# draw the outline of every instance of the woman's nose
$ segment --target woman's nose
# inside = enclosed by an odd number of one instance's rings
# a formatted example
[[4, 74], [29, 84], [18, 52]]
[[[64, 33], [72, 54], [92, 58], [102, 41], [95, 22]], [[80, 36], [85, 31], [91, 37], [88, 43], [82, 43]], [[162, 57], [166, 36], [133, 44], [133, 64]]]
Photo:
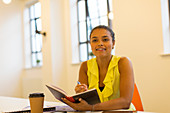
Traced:
[[103, 42], [101, 41], [99, 41], [98, 44], [98, 46], [103, 46]]

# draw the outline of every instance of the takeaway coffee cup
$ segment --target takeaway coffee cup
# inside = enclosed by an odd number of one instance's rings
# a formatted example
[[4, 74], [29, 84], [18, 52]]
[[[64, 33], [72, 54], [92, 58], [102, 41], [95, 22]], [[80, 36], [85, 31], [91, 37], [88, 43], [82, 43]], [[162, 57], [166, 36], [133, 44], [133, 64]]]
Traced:
[[31, 113], [43, 113], [43, 109], [44, 99], [44, 94], [42, 93], [33, 93], [29, 95], [30, 106], [31, 108]]

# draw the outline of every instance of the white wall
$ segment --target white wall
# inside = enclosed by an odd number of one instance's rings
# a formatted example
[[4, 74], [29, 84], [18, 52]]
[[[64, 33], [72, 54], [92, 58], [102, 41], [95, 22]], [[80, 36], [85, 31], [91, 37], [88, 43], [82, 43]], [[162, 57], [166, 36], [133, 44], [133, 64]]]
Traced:
[[[51, 83], [61, 87], [62, 88], [66, 90], [67, 90], [67, 84], [66, 77], [67, 73], [66, 62], [65, 41], [66, 40], [64, 36], [65, 31], [64, 20], [64, 1], [62, 0], [51, 0], [47, 1], [41, 0], [42, 8], [42, 20], [44, 24], [43, 25], [43, 30], [47, 32], [47, 36], [43, 38], [43, 65], [42, 69], [43, 73], [43, 84]], [[46, 94], [47, 100], [54, 100], [54, 98], [50, 92], [44, 86], [44, 91]]]
[[11, 4], [7, 5], [6, 5], [0, 1], [0, 95], [7, 96], [11, 96], [20, 97], [21, 95], [21, 77], [23, 73], [22, 66], [23, 68], [23, 50], [22, 23], [22, 2], [17, 1]]
[[[78, 75], [80, 64], [81, 63], [75, 64], [71, 63], [73, 62], [75, 63], [76, 62], [71, 60], [73, 59], [75, 60], [75, 59], [71, 57], [75, 55], [76, 54], [72, 53], [73, 48], [74, 49], [76, 48], [73, 47], [72, 49], [72, 43], [73, 43], [77, 42], [74, 40], [79, 37], [76, 36], [78, 35], [77, 28], [77, 22], [75, 20], [77, 19], [77, 15], [75, 14], [77, 14], [76, 3], [77, 0], [65, 0], [64, 5], [65, 13], [64, 11], [65, 29], [64, 28], [65, 34], [64, 32], [66, 40], [65, 43], [66, 51], [67, 55], [66, 53], [67, 66], [66, 64], [67, 68], [67, 76], [66, 80], [67, 78], [68, 89], [68, 93], [71, 94], [75, 93], [74, 90], [75, 87], [78, 79]], [[76, 51], [77, 51], [77, 50], [73, 50]]]
[[163, 37], [162, 33], [161, 14], [161, 7], [160, 0], [130, 0], [126, 1], [122, 0], [114, 0], [113, 4], [115, 17], [113, 24], [114, 24], [114, 29], [116, 33], [116, 54], [128, 56], [132, 61], [134, 69], [135, 75], [135, 79], [139, 87], [143, 102], [145, 110], [150, 111], [162, 112], [166, 113], [170, 112], [170, 111], [166, 109], [170, 107], [169, 101], [170, 99], [170, 85], [169, 79], [170, 71], [170, 56], [162, 57], [160, 53], [163, 53]]
[[0, 78], [1, 76], [0, 83], [0, 96], [5, 96], [22, 97], [27, 98], [29, 93], [37, 91], [43, 91], [42, 86], [42, 72], [41, 68], [29, 69], [25, 69], [24, 62], [24, 37], [23, 14], [23, 10], [25, 3], [23, 0], [14, 0], [9, 4], [7, 5], [0, 1], [0, 6], [1, 10], [0, 11], [0, 35], [1, 33], [0, 40], [0, 53], [1, 51], [0, 58]]
[[[45, 100], [57, 101], [45, 86], [45, 84], [54, 84], [61, 87], [66, 90], [67, 90], [67, 82], [66, 77], [67, 73], [66, 62], [65, 41], [64, 34], [65, 33], [64, 28], [64, 10], [63, 5], [64, 7], [64, 1], [62, 0], [50, 0], [46, 1], [42, 0], [38, 0], [41, 2], [42, 10], [42, 15], [41, 19], [42, 19], [43, 26], [42, 30], [46, 32], [48, 34], [47, 35], [43, 37], [43, 45], [42, 49], [43, 55], [43, 65], [41, 68], [26, 70], [23, 79], [23, 88], [24, 86], [23, 92], [23, 96], [26, 97], [30, 92], [41, 91], [39, 92], [44, 92], [46, 97]], [[25, 81], [31, 81], [29, 80], [36, 81], [38, 82], [33, 82], [36, 84], [29, 84]], [[42, 82], [40, 84], [39, 80], [40, 81]], [[27, 2], [29, 1], [31, 0], [27, 0]], [[39, 73], [38, 74], [38, 75], [35, 74]]]

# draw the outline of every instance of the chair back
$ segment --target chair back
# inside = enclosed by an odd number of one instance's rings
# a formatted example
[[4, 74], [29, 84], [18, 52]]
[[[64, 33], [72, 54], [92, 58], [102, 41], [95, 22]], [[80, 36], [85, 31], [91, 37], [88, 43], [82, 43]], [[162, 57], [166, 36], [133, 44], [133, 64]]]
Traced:
[[144, 111], [141, 99], [138, 89], [135, 83], [134, 87], [134, 91], [133, 95], [132, 102], [136, 109], [136, 111]]

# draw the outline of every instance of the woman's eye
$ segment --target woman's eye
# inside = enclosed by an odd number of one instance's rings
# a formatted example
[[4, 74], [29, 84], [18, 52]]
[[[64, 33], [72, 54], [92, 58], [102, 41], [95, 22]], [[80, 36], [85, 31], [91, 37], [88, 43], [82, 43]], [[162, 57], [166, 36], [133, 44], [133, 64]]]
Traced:
[[109, 39], [103, 39], [103, 41], [109, 41]]
[[92, 41], [92, 42], [96, 42], [98, 40], [95, 39], [93, 40]]

